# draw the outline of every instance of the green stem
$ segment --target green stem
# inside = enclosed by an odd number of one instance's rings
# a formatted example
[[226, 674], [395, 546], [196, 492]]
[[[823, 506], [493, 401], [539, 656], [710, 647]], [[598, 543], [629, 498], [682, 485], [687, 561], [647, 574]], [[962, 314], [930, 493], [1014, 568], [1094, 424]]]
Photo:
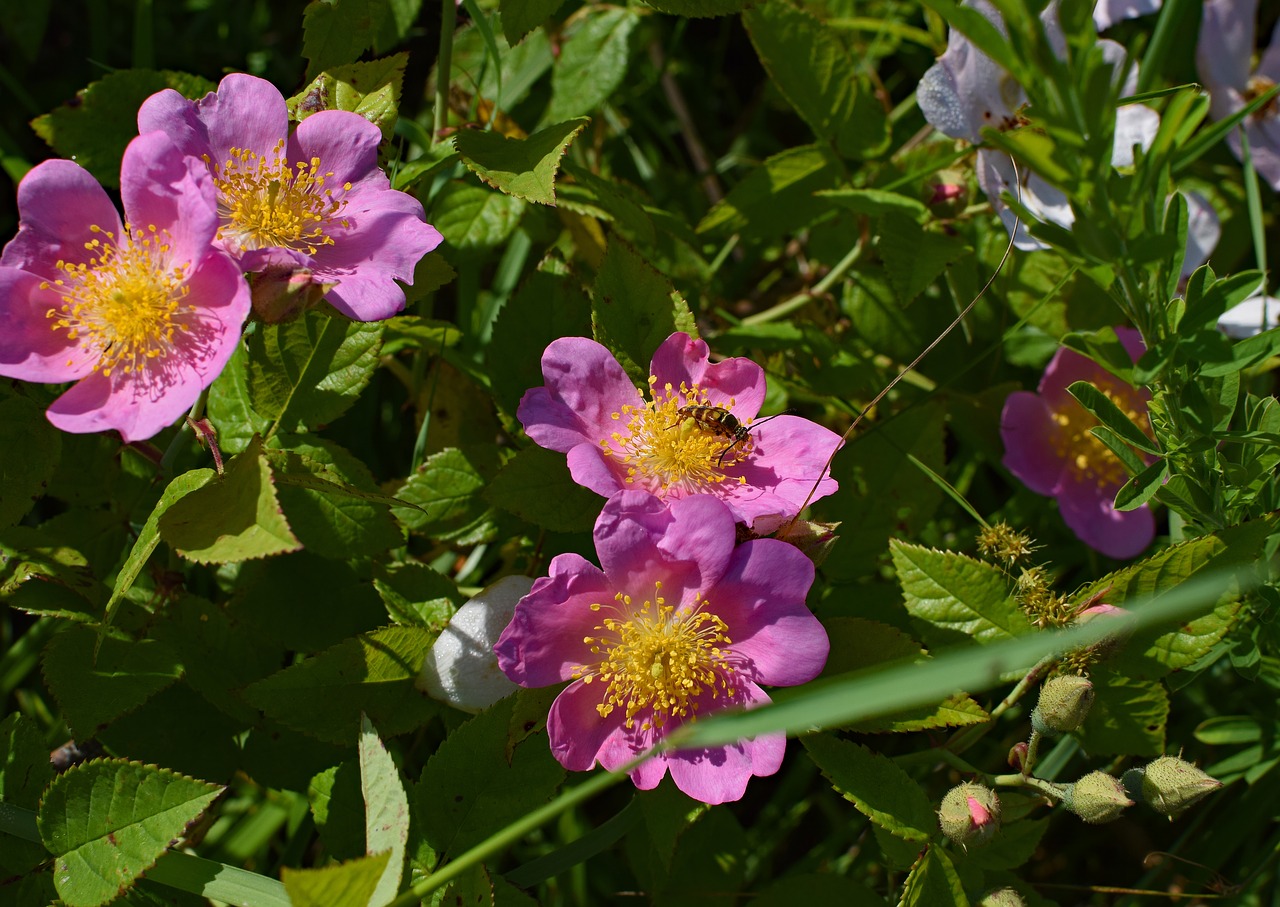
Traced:
[[995, 776], [993, 781], [997, 786], [1031, 788], [1055, 800], [1059, 801], [1063, 799], [1064, 793], [1063, 786], [1034, 777], [1017, 774]]
[[1046, 656], [1036, 663], [1001, 702], [989, 712], [990, 720], [980, 725], [974, 725], [954, 735], [945, 748], [958, 755], [975, 743], [991, 729], [996, 719], [1021, 699], [1029, 689], [1057, 659], [1056, 656]]
[[789, 298], [766, 310], [744, 318], [741, 324], [748, 325], [756, 325], [776, 320], [802, 308], [814, 299], [827, 293], [831, 286], [843, 277], [848, 270], [856, 263], [862, 254], [863, 246], [860, 239], [849, 252], [816, 284], [810, 289]]
[[19, 636], [0, 658], [0, 702], [6, 700], [11, 692], [19, 686], [27, 675], [37, 666], [45, 643], [61, 627], [57, 620], [46, 617], [40, 619]]
[[656, 753], [655, 748], [617, 770], [598, 774], [542, 807], [529, 813], [463, 853], [429, 876], [421, 880], [388, 904], [387, 907], [416, 907], [424, 896], [452, 881], [487, 858], [503, 850], [534, 830], [571, 808], [593, 797], [627, 777], [629, 772]]
[[162, 476], [172, 476], [174, 462], [186, 442], [188, 432], [192, 431], [190, 423], [202, 418], [210, 389], [206, 387], [201, 393], [191, 408], [187, 417], [180, 426], [161, 458], [159, 469]]
[[442, 8], [440, 50], [437, 59], [436, 90], [435, 107], [433, 113], [433, 142], [439, 142], [441, 133], [447, 125], [449, 91], [451, 83], [451, 66], [452, 44], [456, 27], [457, 9], [453, 0], [443, 0]]

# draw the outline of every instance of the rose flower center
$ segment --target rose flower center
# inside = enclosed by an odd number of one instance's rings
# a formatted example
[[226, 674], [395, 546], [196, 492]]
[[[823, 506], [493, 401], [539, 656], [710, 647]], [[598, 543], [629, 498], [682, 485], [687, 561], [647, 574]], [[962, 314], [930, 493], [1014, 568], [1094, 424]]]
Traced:
[[[735, 690], [732, 680], [734, 669], [728, 662], [729, 629], [722, 619], [706, 610], [707, 602], [698, 595], [694, 609], [679, 611], [668, 605], [660, 594], [662, 585], [656, 582], [654, 598], [636, 606], [630, 596], [619, 592], [610, 608], [620, 615], [606, 618], [594, 628], [598, 635], [583, 638], [599, 661], [577, 667], [571, 675], [587, 684], [597, 680], [607, 685], [604, 697], [596, 710], [605, 718], [617, 708], [624, 708], [626, 729], [634, 728], [636, 714], [652, 709], [652, 718], [642, 721], [641, 730], [660, 729], [670, 717], [689, 718], [699, 709], [698, 699], [704, 695], [733, 697]], [[600, 611], [604, 606], [594, 603], [591, 610]]]
[[[1078, 479], [1091, 479], [1100, 488], [1120, 488], [1128, 479], [1128, 474], [1120, 460], [1089, 430], [1099, 424], [1096, 419], [1075, 401], [1071, 399], [1066, 409], [1055, 412], [1053, 416], [1056, 427], [1053, 437], [1054, 451], [1067, 462], [1069, 468]], [[1095, 386], [1146, 434], [1151, 435], [1149, 419], [1145, 402], [1131, 386], [1103, 379], [1095, 382]]]
[[[314, 255], [320, 246], [333, 245], [335, 240], [325, 231], [345, 206], [345, 201], [333, 199], [334, 190], [325, 185], [334, 175], [332, 171], [322, 172], [320, 159], [316, 157], [291, 167], [284, 153], [285, 140], [281, 138], [271, 155], [262, 158], [249, 149], [232, 147], [227, 160], [219, 166], [208, 160], [218, 192], [219, 238], [242, 250], [282, 247]], [[349, 227], [347, 220], [340, 220], [342, 227]], [[342, 189], [349, 190], [352, 184], [344, 183]]]
[[149, 361], [166, 356], [173, 350], [175, 334], [189, 330], [180, 318], [193, 310], [184, 302], [190, 290], [186, 283], [188, 264], [174, 265], [169, 261], [170, 246], [165, 233], [152, 225], [137, 231], [126, 225], [122, 238], [93, 224], [89, 229], [96, 237], [84, 244], [91, 257], [84, 263], [57, 262], [57, 267], [66, 276], [40, 285], [63, 296], [63, 304], [46, 312], [55, 330], [65, 330], [69, 338], [98, 357], [94, 369], [109, 377], [117, 367], [127, 374], [143, 368]]
[[[707, 390], [695, 385], [691, 388], [682, 383], [678, 391], [668, 382], [662, 399], [653, 399], [638, 407], [628, 404], [612, 414], [611, 419], [624, 423], [625, 427], [600, 440], [605, 455], [621, 462], [627, 470], [627, 484], [664, 494], [673, 490], [682, 494], [711, 492], [728, 477], [723, 470], [744, 461], [754, 449], [754, 442], [748, 433], [742, 438], [735, 437], [735, 428], [744, 428], [727, 408], [707, 404]], [[649, 380], [651, 391], [656, 385], [656, 377]], [[735, 481], [745, 485], [745, 477], [738, 476]]]

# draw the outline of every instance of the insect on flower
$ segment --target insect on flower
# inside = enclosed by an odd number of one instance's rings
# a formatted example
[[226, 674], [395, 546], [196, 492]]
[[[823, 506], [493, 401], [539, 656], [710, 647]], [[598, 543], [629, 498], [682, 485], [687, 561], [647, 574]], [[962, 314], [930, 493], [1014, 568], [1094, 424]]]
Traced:
[[[737, 446], [750, 440], [750, 430], [730, 410], [724, 407], [710, 404], [690, 404], [677, 409], [677, 415], [692, 420], [697, 426], [732, 442], [718, 455], [717, 466], [723, 465], [724, 457]], [[758, 421], [755, 425], [763, 424], [781, 413]], [[675, 428], [679, 423], [668, 427]]]

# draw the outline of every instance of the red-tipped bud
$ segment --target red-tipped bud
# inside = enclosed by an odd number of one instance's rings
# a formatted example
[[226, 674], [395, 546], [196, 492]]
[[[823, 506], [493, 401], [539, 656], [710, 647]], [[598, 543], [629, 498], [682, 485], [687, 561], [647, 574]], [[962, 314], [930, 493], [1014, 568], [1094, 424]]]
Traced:
[[1063, 805], [1086, 822], [1092, 824], [1102, 824], [1113, 821], [1121, 815], [1124, 809], [1134, 804], [1126, 795], [1120, 780], [1102, 771], [1094, 771], [1064, 789]]
[[1008, 763], [1010, 767], [1019, 772], [1023, 772], [1025, 767], [1029, 749], [1028, 743], [1024, 741], [1016, 744], [1010, 749], [1008, 756]]
[[1136, 615], [1122, 608], [1106, 604], [1097, 604], [1084, 609], [1075, 616], [1074, 624], [1083, 625], [1098, 620], [1106, 620], [1109, 631], [1105, 636], [1091, 647], [1096, 657], [1102, 659], [1115, 655], [1123, 648], [1133, 634]]
[[1083, 723], [1095, 698], [1094, 688], [1089, 680], [1082, 676], [1069, 674], [1052, 677], [1042, 687], [1038, 703], [1031, 716], [1033, 730], [1045, 736], [1052, 736], [1077, 730]]
[[1127, 793], [1134, 799], [1145, 803], [1172, 820], [1192, 805], [1222, 786], [1220, 782], [1190, 763], [1174, 756], [1163, 756], [1143, 767], [1131, 769], [1123, 775], [1123, 782]]
[[942, 831], [950, 840], [965, 847], [982, 845], [991, 839], [1000, 827], [1000, 801], [994, 791], [980, 784], [966, 783], [954, 788], [945, 796], [938, 814]]

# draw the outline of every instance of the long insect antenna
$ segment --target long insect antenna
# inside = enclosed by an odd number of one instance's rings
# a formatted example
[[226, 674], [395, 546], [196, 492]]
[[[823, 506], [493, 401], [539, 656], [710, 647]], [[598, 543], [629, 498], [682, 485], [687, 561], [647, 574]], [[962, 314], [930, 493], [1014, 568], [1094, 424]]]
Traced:
[[[836, 455], [853, 433], [866, 415], [909, 373], [961, 323], [994, 283], [1014, 249], [1017, 231], [1021, 223], [1020, 215], [1015, 211], [1008, 244], [999, 262], [987, 281], [971, 301], [964, 307], [953, 321], [909, 364], [902, 369], [858, 414], [824, 464], [802, 504], [793, 517], [775, 535], [785, 536], [791, 529], [812, 500], [822, 480], [828, 473]], [[1011, 157], [1015, 178], [1015, 185], [1019, 205], [1022, 201], [1021, 178], [1016, 160]]]
[[785, 410], [785, 411], [771, 415], [753, 422], [747, 427], [752, 430], [753, 430], [765, 423], [780, 416], [785, 415], [794, 414], [789, 410]]

